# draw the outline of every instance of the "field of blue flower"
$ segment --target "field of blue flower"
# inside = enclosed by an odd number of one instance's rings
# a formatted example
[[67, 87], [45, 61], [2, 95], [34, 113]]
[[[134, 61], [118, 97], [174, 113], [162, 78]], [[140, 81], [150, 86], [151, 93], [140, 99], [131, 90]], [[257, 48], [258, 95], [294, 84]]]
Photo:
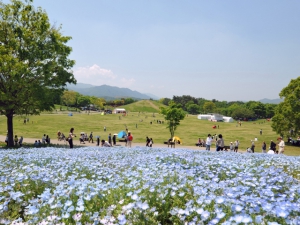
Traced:
[[182, 149], [152, 148], [103, 148], [90, 147], [71, 150], [55, 148], [7, 150], [0, 152], [0, 224], [190, 224], [266, 224], [270, 225], [281, 224], [300, 224], [300, 158], [265, 154], [242, 154], [223, 152], [211, 152]]

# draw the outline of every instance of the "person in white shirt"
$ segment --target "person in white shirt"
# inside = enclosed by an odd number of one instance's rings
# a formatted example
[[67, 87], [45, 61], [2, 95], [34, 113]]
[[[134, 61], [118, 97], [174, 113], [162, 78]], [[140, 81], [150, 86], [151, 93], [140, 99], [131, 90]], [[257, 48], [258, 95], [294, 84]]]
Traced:
[[212, 142], [212, 139], [210, 134], [209, 133], [206, 139], [206, 150], [209, 151], [210, 151], [210, 147]]
[[233, 142], [230, 142], [230, 151], [233, 152], [234, 152], [234, 146]]
[[237, 139], [234, 144], [235, 148], [234, 146], [234, 151], [237, 152], [238, 152], [239, 142]]
[[281, 136], [279, 139], [280, 141], [278, 145], [279, 146], [279, 150], [278, 154], [283, 154], [284, 152], [284, 150], [285, 144]]

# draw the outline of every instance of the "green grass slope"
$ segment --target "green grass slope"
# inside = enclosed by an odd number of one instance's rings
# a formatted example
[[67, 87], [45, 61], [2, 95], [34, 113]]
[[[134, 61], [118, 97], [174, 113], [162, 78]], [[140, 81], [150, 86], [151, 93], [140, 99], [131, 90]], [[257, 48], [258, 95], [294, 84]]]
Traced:
[[124, 106], [121, 108], [125, 108], [127, 111], [132, 112], [136, 112], [159, 113], [160, 109], [160, 107], [166, 107], [166, 106], [156, 101], [150, 100], [142, 100], [137, 102], [135, 102]]
[[[25, 125], [23, 124], [24, 116], [14, 116], [14, 134], [25, 137], [41, 139], [43, 134], [47, 134], [52, 138], [56, 138], [56, 134], [58, 130], [66, 134], [68, 133], [71, 127], [74, 127], [77, 135], [81, 132], [89, 133], [93, 130], [94, 136], [99, 135], [104, 139], [107, 139], [109, 133], [116, 133], [127, 128], [131, 131], [134, 137], [134, 142], [140, 143], [144, 143], [146, 136], [152, 137], [155, 143], [162, 143], [167, 140], [170, 136], [166, 121], [163, 123], [157, 123], [157, 120], [164, 120], [163, 115], [159, 114], [159, 110], [160, 104], [154, 101], [144, 100], [123, 107], [130, 112], [125, 116], [118, 114], [112, 114], [104, 115], [94, 112], [89, 114], [85, 112], [73, 112], [73, 116], [70, 116], [66, 113], [62, 113], [42, 114], [38, 116], [29, 116], [30, 122]], [[266, 141], [268, 148], [271, 140], [277, 141], [278, 135], [271, 129], [271, 122], [263, 120], [252, 122], [243, 122], [240, 127], [236, 122], [232, 123], [218, 122], [218, 123], [205, 120], [199, 120], [196, 115], [188, 115], [180, 124], [174, 134], [180, 137], [184, 145], [193, 145], [197, 142], [198, 138], [205, 139], [209, 133], [213, 135], [222, 133], [226, 146], [238, 139], [240, 142], [240, 148], [244, 150], [251, 145], [251, 140], [257, 138], [255, 152], [261, 152], [262, 141]], [[300, 148], [293, 146], [286, 146], [285, 154], [290, 155], [300, 155]], [[7, 129], [5, 116], [0, 116], [0, 134], [5, 136]], [[219, 125], [219, 128], [213, 129], [213, 125]], [[260, 129], [263, 129], [263, 135], [259, 133]], [[103, 129], [105, 125], [107, 129], [106, 133]], [[214, 150], [215, 146], [213, 143], [212, 149]]]

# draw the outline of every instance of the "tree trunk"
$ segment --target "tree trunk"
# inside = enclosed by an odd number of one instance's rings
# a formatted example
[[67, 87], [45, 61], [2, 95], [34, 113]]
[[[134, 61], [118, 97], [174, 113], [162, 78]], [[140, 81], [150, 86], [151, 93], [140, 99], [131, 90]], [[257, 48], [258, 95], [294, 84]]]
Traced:
[[9, 111], [9, 113], [8, 111], [6, 115], [7, 119], [7, 124], [8, 140], [8, 147], [14, 147], [13, 129], [13, 111]]

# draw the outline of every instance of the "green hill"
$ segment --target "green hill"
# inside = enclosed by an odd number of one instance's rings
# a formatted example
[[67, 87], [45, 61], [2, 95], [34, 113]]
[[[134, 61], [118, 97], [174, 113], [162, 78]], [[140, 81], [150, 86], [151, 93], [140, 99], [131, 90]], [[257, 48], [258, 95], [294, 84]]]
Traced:
[[121, 108], [125, 108], [127, 111], [132, 112], [142, 112], [155, 113], [159, 113], [160, 111], [160, 107], [166, 107], [166, 106], [162, 104], [157, 101], [149, 100], [141, 100], [136, 102], [135, 102], [131, 104], [126, 105], [123, 107]]

